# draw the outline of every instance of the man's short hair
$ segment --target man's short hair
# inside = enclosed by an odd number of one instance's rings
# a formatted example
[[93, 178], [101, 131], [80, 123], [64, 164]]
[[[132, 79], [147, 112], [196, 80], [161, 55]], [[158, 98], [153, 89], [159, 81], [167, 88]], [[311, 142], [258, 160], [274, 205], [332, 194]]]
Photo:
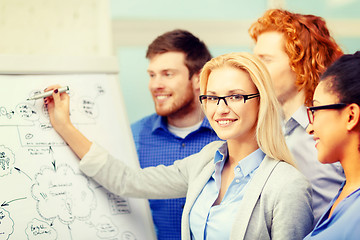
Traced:
[[167, 32], [157, 37], [148, 47], [146, 55], [146, 58], [150, 59], [155, 55], [164, 53], [169, 52], [183, 52], [185, 55], [185, 64], [189, 71], [189, 80], [196, 73], [200, 72], [204, 64], [211, 59], [211, 55], [205, 43], [191, 33], [185, 30], [177, 29], [172, 31]]

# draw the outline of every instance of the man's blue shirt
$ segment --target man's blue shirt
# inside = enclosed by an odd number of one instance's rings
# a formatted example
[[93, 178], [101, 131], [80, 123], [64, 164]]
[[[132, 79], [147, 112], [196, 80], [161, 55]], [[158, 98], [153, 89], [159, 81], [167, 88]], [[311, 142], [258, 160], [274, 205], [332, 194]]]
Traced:
[[[198, 152], [206, 145], [211, 142], [219, 139], [216, 134], [212, 129], [207, 119], [205, 117], [200, 127], [183, 138], [174, 135], [168, 130], [166, 117], [161, 117], [156, 114], [152, 114], [132, 124], [131, 127], [141, 168], [144, 168], [152, 166], [163, 165], [167, 166], [172, 164], [176, 160], [181, 159]], [[181, 218], [183, 207], [185, 203], [185, 197], [178, 199], [150, 200], [149, 201], [153, 219], [157, 234], [158, 240], [181, 239]]]

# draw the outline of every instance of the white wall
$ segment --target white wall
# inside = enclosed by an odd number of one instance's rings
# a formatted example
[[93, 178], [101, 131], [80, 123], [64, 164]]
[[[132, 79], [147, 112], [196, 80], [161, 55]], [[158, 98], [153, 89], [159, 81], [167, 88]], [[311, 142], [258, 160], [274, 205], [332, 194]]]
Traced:
[[360, 35], [360, 15], [358, 11], [360, 4], [360, 0], [304, 0], [300, 1], [288, 0], [258, 0], [254, 1], [242, 0], [171, 0], [139, 0], [135, 1], [121, 0], [111, 0], [111, 8], [114, 43], [119, 59], [121, 85], [126, 89], [124, 93], [125, 102], [127, 107], [130, 121], [133, 122], [149, 114], [154, 112], [153, 103], [148, 90], [148, 78], [146, 71], [148, 63], [145, 57], [146, 48], [158, 35], [176, 28], [182, 28], [190, 31], [204, 41], [208, 46], [213, 56], [234, 51], [251, 51], [253, 44], [247, 31], [251, 23], [261, 16], [266, 9], [276, 7], [281, 7], [289, 10], [306, 14], [313, 14], [322, 16], [326, 20], [333, 35], [345, 52], [349, 53], [359, 49]]
[[113, 55], [111, 28], [110, 9], [108, 0], [0, 0], [0, 55], [45, 55], [68, 56], [106, 56]]
[[360, 4], [360, 0], [304, 0], [300, 1], [288, 0], [258, 0], [254, 1], [242, 0], [138, 0], [134, 1], [124, 0], [0, 0], [0, 55], [37, 55], [74, 56], [107, 56], [114, 55], [118, 56], [120, 69], [119, 80], [122, 86], [129, 119], [131, 123], [153, 112], [153, 103], [148, 90], [147, 61], [145, 57], [146, 48], [156, 36], [176, 28], [184, 28], [194, 33], [208, 45], [213, 56], [234, 51], [251, 51], [252, 43], [248, 35], [247, 30], [251, 23], [261, 16], [266, 9], [273, 7], [282, 7], [293, 11], [319, 15], [325, 18], [331, 31], [345, 52], [349, 53], [359, 49], [360, 35], [360, 15], [358, 11]]

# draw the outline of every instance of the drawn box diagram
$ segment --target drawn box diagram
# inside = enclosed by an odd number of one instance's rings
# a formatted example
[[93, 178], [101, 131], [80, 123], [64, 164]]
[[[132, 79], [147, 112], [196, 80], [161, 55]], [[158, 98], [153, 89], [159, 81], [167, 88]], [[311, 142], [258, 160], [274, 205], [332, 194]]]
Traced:
[[108, 197], [110, 206], [110, 210], [112, 214], [116, 215], [117, 214], [127, 214], [131, 213], [131, 211], [129, 203], [126, 198], [116, 195], [112, 193], [108, 193]]

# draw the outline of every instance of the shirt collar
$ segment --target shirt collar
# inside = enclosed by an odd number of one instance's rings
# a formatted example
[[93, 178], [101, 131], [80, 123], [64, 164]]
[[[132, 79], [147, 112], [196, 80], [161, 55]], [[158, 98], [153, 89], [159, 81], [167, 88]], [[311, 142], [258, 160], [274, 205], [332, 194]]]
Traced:
[[[167, 119], [166, 117], [157, 115], [157, 116], [154, 122], [152, 130], [153, 133], [159, 130], [164, 130], [162, 131], [168, 132], [170, 133], [167, 127]], [[211, 126], [207, 118], [205, 116], [199, 128], [205, 128], [210, 129], [212, 130]]]
[[214, 164], [215, 164], [220, 161], [222, 161], [228, 157], [228, 153], [227, 142], [224, 142], [219, 148], [216, 152], [215, 155], [214, 160]]
[[[246, 176], [258, 168], [265, 156], [265, 153], [259, 148], [238, 162], [238, 166], [239, 166], [242, 172], [243, 176]], [[228, 158], [228, 153], [227, 142], [224, 143], [224, 144], [220, 146], [220, 148], [216, 151], [214, 159], [214, 163], [216, 164], [220, 162], [220, 161], [224, 162], [224, 160]], [[223, 162], [221, 165], [223, 166]]]
[[303, 105], [297, 109], [297, 110], [285, 124], [285, 135], [286, 135], [290, 134], [299, 124], [302, 128], [306, 129], [309, 123], [307, 115], [307, 110], [305, 106]]
[[154, 120], [152, 131], [153, 133], [157, 131], [158, 130], [162, 130], [168, 132], [169, 132], [167, 128], [167, 118], [162, 116], [157, 115], [155, 121]]
[[238, 164], [242, 172], [243, 176], [246, 176], [258, 168], [265, 156], [265, 153], [259, 148], [253, 152], [240, 161], [239, 162]]

